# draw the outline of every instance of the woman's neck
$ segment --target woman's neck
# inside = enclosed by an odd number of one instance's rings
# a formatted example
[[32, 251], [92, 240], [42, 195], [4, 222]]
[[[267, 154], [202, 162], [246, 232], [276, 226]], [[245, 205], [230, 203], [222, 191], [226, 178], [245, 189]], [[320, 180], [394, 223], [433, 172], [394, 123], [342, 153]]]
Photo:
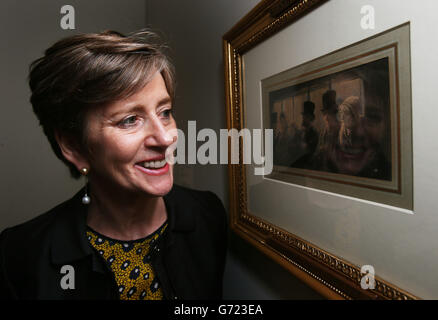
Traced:
[[122, 240], [133, 240], [145, 237], [157, 230], [167, 219], [167, 213], [163, 197], [149, 197], [143, 194], [139, 194], [124, 192], [117, 192], [95, 186], [91, 186], [91, 202], [88, 209], [87, 221], [87, 225], [96, 231], [110, 238]]

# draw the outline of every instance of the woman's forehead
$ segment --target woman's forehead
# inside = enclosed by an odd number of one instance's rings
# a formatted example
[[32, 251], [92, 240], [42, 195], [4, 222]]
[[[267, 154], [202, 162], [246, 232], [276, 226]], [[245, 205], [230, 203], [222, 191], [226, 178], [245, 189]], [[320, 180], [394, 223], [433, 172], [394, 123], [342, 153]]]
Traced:
[[132, 111], [138, 111], [141, 109], [150, 108], [154, 108], [171, 103], [171, 98], [168, 92], [163, 78], [161, 74], [157, 73], [144, 87], [128, 97], [124, 99], [120, 99], [103, 106], [100, 111], [107, 116], [117, 116], [117, 114]]

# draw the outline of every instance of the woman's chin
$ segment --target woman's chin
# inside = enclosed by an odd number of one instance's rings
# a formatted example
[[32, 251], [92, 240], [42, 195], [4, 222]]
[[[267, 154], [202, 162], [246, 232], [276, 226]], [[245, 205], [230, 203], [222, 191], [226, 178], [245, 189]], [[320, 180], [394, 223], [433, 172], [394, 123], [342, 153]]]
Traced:
[[173, 186], [173, 179], [172, 177], [168, 177], [168, 178], [151, 185], [145, 186], [144, 191], [146, 193], [153, 196], [163, 196], [170, 192]]
[[136, 177], [138, 186], [141, 191], [150, 195], [155, 196], [163, 196], [167, 194], [172, 189], [173, 185], [173, 167], [168, 165], [165, 171], [158, 173], [158, 171], [152, 173], [148, 172], [153, 170], [146, 170], [137, 166], [137, 174], [141, 174]]
[[172, 188], [172, 186], [168, 187], [170, 188], [165, 188], [157, 190], [155, 190], [152, 192], [148, 192], [148, 194], [154, 196], [158, 197], [162, 197], [169, 193]]

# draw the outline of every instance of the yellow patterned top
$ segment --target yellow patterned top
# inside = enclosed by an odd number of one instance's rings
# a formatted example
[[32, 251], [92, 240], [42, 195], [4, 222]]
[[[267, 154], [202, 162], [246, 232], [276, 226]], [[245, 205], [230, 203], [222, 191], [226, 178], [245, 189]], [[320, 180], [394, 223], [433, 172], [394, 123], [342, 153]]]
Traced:
[[167, 222], [157, 230], [146, 238], [130, 241], [115, 240], [102, 235], [88, 227], [87, 234], [87, 239], [91, 245], [103, 258], [114, 274], [118, 287], [119, 296], [121, 300], [162, 300], [163, 296], [159, 281], [156, 277], [152, 268], [151, 262], [150, 249], [161, 235], [163, 234], [167, 226]]

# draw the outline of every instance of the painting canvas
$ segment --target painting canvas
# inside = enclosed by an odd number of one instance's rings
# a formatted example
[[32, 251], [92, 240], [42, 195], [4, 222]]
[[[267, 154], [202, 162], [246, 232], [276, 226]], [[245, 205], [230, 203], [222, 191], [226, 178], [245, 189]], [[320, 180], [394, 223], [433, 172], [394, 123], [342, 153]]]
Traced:
[[389, 90], [389, 70], [388, 59], [384, 58], [364, 65], [300, 84], [269, 93], [271, 121], [274, 132], [274, 165], [328, 172], [385, 180], [391, 180], [391, 146]]

